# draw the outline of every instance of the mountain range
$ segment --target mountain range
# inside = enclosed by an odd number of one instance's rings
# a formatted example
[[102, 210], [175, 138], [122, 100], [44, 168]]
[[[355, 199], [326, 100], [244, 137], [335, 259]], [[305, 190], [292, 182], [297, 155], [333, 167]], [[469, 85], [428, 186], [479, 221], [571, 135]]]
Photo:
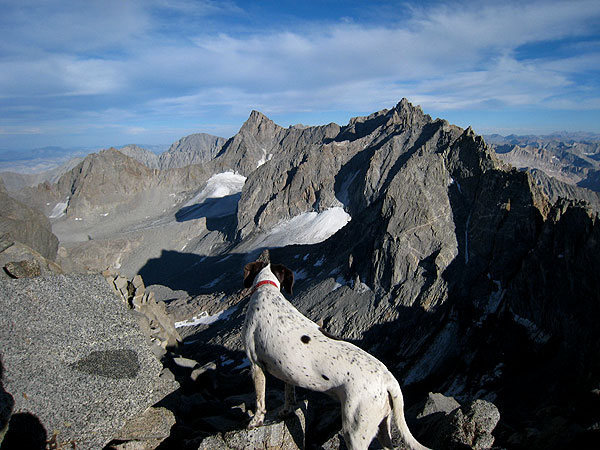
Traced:
[[[272, 260], [289, 266], [296, 275], [295, 295], [290, 299], [297, 308], [332, 334], [351, 340], [379, 357], [401, 381], [409, 401], [437, 391], [465, 403], [481, 398], [497, 405], [501, 418], [495, 434], [498, 445], [514, 448], [567, 448], [597, 439], [598, 407], [600, 333], [595, 322], [600, 312], [600, 234], [597, 193], [583, 187], [593, 187], [598, 142], [532, 144], [530, 139], [495, 140], [491, 146], [470, 128], [465, 130], [442, 119], [434, 119], [404, 99], [394, 107], [350, 120], [349, 124], [283, 128], [255, 110], [236, 135], [226, 140], [206, 135], [194, 135], [181, 139], [159, 157], [134, 146], [91, 154], [57, 179], [11, 192], [11, 197], [50, 218], [59, 246], [55, 258], [65, 271], [98, 272], [109, 266], [130, 278], [139, 273], [167, 304], [167, 311], [183, 323], [194, 317], [218, 317], [212, 321], [191, 321], [182, 331], [186, 355], [202, 362], [228, 357], [220, 369], [225, 376], [239, 377], [244, 363], [240, 337], [245, 302], [239, 298], [242, 268], [268, 247]], [[183, 418], [178, 432], [191, 432]], [[426, 435], [415, 433], [421, 442], [431, 445]]]

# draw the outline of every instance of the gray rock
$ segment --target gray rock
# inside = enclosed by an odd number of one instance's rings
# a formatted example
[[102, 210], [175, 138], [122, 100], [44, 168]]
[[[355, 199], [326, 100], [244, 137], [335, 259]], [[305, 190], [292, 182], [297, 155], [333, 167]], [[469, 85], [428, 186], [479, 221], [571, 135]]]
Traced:
[[436, 448], [463, 448], [486, 449], [493, 447], [494, 439], [492, 433], [499, 421], [500, 415], [497, 407], [492, 403], [482, 400], [477, 400], [463, 408], [454, 398], [430, 393], [422, 406], [415, 408], [418, 409], [416, 428], [419, 437], [429, 446]]
[[56, 263], [47, 259], [36, 251], [21, 243], [8, 239], [4, 239], [4, 245], [0, 245], [0, 267], [5, 269], [0, 271], [0, 279], [19, 278], [28, 276], [51, 275], [64, 273], [62, 268]]
[[447, 415], [456, 409], [460, 408], [460, 404], [452, 397], [447, 397], [439, 393], [429, 393], [424, 405], [416, 415], [417, 419], [433, 414], [442, 412]]
[[195, 369], [191, 372], [190, 377], [193, 382], [197, 381], [199, 377], [208, 372], [212, 372], [216, 371], [217, 367], [216, 363], [211, 361]]
[[58, 239], [52, 232], [49, 220], [40, 212], [11, 197], [4, 191], [0, 190], [0, 235], [7, 233], [13, 241], [18, 241], [32, 248], [46, 258], [53, 261], [56, 257], [58, 246]]
[[173, 362], [178, 366], [183, 368], [194, 369], [198, 364], [198, 362], [194, 360], [188, 358], [180, 357], [175, 357], [174, 359], [173, 357]]
[[[111, 270], [108, 269], [102, 272], [109, 284], [113, 287], [116, 294], [121, 297], [126, 306], [133, 309], [138, 313], [139, 324], [142, 330], [147, 336], [149, 340], [161, 348], [174, 347], [182, 340], [174, 325], [172, 318], [167, 314], [164, 302], [157, 302], [152, 291], [146, 291], [145, 285], [141, 276], [137, 274], [131, 281]], [[164, 351], [158, 351], [157, 355], [164, 355]]]
[[40, 266], [38, 262], [34, 260], [25, 260], [21, 261], [9, 262], [3, 267], [9, 275], [14, 278], [29, 278], [36, 277], [41, 275], [41, 270]]
[[138, 416], [131, 418], [119, 432], [114, 436], [114, 440], [123, 441], [132, 441], [145, 444], [144, 448], [155, 448], [165, 439], [169, 436], [171, 428], [175, 423], [175, 418], [172, 412], [165, 408], [161, 407], [151, 407]]
[[307, 406], [305, 402], [301, 407], [297, 408], [291, 416], [282, 421], [272, 421], [274, 413], [268, 414], [266, 424], [260, 427], [249, 430], [237, 430], [213, 435], [201, 440], [198, 450], [247, 450], [260, 448], [267, 449], [295, 450], [304, 449], [304, 436], [306, 424], [305, 418]]
[[162, 366], [152, 353], [133, 316], [116, 297], [102, 276], [62, 275], [22, 280], [7, 280], [0, 285], [0, 334], [5, 372], [5, 390], [16, 394], [14, 412], [31, 413], [38, 418], [48, 434], [56, 433], [60, 442], [74, 441], [78, 448], [101, 448], [122, 428], [127, 420], [139, 414], [177, 388], [177, 383], [160, 377]]

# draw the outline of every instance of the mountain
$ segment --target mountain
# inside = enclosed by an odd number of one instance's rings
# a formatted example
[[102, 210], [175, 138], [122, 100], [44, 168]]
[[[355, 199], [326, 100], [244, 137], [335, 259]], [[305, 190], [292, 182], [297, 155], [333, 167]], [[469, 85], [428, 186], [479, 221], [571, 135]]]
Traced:
[[119, 152], [134, 159], [135, 159], [148, 167], [154, 169], [158, 169], [160, 166], [159, 160], [159, 156], [155, 153], [151, 151], [133, 144], [119, 148]]
[[[100, 270], [109, 265], [131, 277], [140, 273], [147, 285], [157, 285], [186, 340], [180, 354], [203, 364], [214, 364], [222, 389], [203, 385], [206, 395], [224, 404], [250, 394], [240, 334], [247, 300], [240, 291], [243, 266], [269, 247], [272, 260], [290, 267], [297, 277], [292, 303], [330, 333], [351, 340], [379, 357], [401, 381], [409, 405], [435, 391], [468, 403], [480, 398], [495, 403], [501, 414], [495, 434], [499, 446], [526, 448], [564, 448], [582, 446], [597, 439], [598, 405], [600, 331], [594, 323], [600, 312], [600, 227], [595, 209], [577, 197], [580, 191], [564, 189], [505, 164], [481, 136], [428, 115], [404, 99], [394, 107], [350, 120], [349, 124], [283, 128], [255, 110], [236, 134], [219, 147], [201, 164], [155, 171], [114, 149], [89, 156], [57, 182], [21, 192], [22, 201], [35, 202], [49, 214], [63, 250], [59, 252], [63, 267], [75, 270]], [[214, 411], [208, 408], [201, 421], [189, 417], [189, 397], [184, 391], [172, 402], [178, 419], [171, 443], [174, 447], [214, 432]], [[323, 445], [328, 438], [338, 407], [318, 399], [319, 418], [312, 420], [314, 445]], [[414, 435], [425, 444], [434, 445], [427, 433]]]
[[541, 171], [560, 182], [600, 192], [600, 135], [588, 133], [556, 133], [551, 135], [541, 136], [504, 136], [495, 135], [487, 136], [486, 139], [500, 158], [514, 167], [534, 171]]
[[197, 133], [185, 137], [172, 144], [168, 150], [160, 155], [160, 159], [159, 166], [163, 169], [177, 168], [184, 167], [188, 165], [202, 163], [210, 160], [216, 156], [226, 140], [223, 138], [203, 133]]

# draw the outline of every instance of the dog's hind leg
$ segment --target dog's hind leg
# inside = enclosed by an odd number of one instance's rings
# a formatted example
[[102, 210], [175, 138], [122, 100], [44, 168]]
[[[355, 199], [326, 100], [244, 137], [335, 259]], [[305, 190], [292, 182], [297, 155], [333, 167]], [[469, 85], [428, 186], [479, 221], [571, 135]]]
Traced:
[[283, 407], [277, 412], [278, 418], [284, 418], [292, 414], [294, 410], [294, 408], [296, 401], [295, 393], [295, 389], [294, 385], [289, 384], [285, 382], [285, 403]]
[[377, 436], [378, 440], [383, 448], [387, 450], [393, 448], [391, 433], [391, 414], [388, 414], [381, 422], [379, 425], [379, 428]]
[[258, 364], [252, 364], [252, 376], [255, 388], [256, 398], [256, 409], [253, 417], [246, 428], [251, 429], [262, 425], [263, 424], [266, 411], [265, 399], [266, 379], [264, 372]]
[[372, 440], [378, 433], [380, 425], [383, 419], [380, 406], [375, 402], [366, 401], [354, 407], [349, 407], [349, 405], [343, 405], [342, 414], [342, 433], [348, 450], [367, 450]]

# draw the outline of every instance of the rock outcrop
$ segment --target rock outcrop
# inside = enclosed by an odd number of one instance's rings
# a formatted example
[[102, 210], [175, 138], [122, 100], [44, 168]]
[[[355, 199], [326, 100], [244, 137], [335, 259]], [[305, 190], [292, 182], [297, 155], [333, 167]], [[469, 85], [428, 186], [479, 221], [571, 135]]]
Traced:
[[3, 270], [0, 273], [0, 279], [17, 278], [29, 278], [42, 275], [50, 275], [59, 274], [63, 272], [61, 267], [56, 263], [45, 258], [40, 254], [26, 245], [12, 239], [8, 233], [0, 234], [0, 266]]
[[273, 421], [275, 414], [272, 413], [267, 416], [263, 426], [249, 430], [244, 429], [215, 434], [204, 439], [200, 442], [198, 450], [229, 450], [258, 449], [304, 450], [305, 446], [306, 418], [306, 410], [307, 406], [305, 402], [301, 407], [297, 408], [290, 416], [284, 420], [277, 420]]
[[126, 306], [138, 313], [139, 323], [140, 327], [153, 346], [156, 346], [155, 353], [160, 357], [164, 356], [166, 349], [176, 347], [182, 340], [174, 325], [173, 321], [166, 312], [166, 307], [164, 302], [157, 302], [153, 292], [147, 291], [141, 276], [137, 275], [131, 280], [127, 280], [125, 277], [121, 276], [110, 270], [107, 270], [102, 273], [116, 294], [120, 296]]
[[482, 400], [477, 400], [463, 407], [453, 397], [446, 397], [438, 393], [429, 393], [423, 406], [414, 408], [412, 413], [417, 412], [415, 424], [415, 431], [425, 444], [432, 448], [462, 448], [485, 449], [493, 448], [494, 440], [492, 433], [501, 418], [497, 407], [492, 403]]
[[55, 259], [58, 246], [58, 239], [52, 232], [49, 220], [40, 212], [9, 196], [0, 181], [0, 234], [8, 234], [11, 239], [22, 243], [30, 247], [46, 258], [52, 261]]
[[[129, 419], [141, 413], [179, 386], [163, 372], [163, 367], [153, 354], [138, 326], [135, 318], [115, 295], [102, 276], [61, 276], [41, 277], [24, 280], [5, 280], [0, 285], [0, 339], [3, 343], [1, 351], [4, 368], [4, 389], [13, 395], [15, 402], [13, 414], [5, 439], [15, 443], [28, 434], [38, 433], [44, 440], [60, 446], [70, 443], [78, 448], [93, 449], [101, 448], [114, 437]], [[19, 423], [37, 423], [35, 428], [28, 427], [19, 435]]]

